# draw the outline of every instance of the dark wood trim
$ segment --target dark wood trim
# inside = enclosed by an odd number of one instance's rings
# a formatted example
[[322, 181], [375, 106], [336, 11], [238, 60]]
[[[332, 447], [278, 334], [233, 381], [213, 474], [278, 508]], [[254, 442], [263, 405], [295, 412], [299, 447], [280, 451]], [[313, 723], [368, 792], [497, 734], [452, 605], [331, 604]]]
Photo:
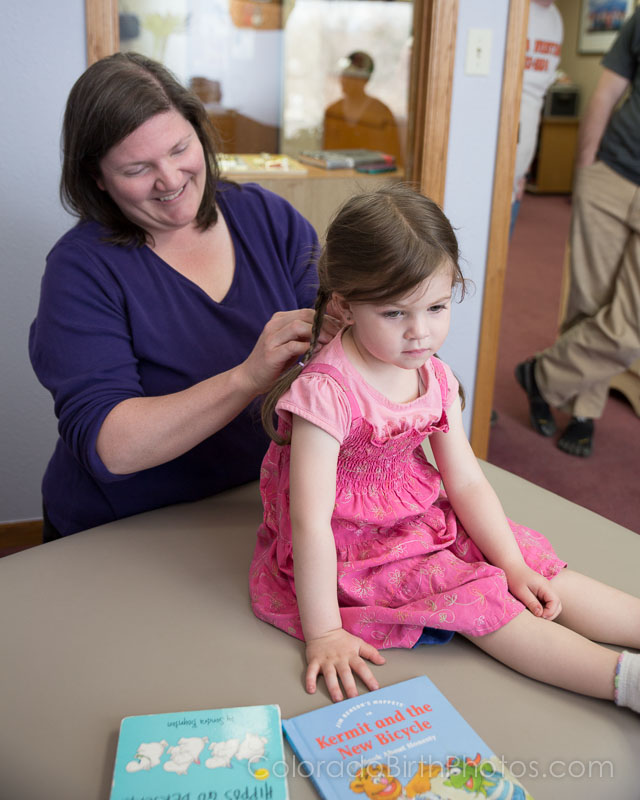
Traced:
[[485, 283], [471, 434], [470, 440], [477, 458], [487, 458], [493, 397], [509, 239], [509, 231], [522, 84], [526, 47], [529, 0], [510, 0], [499, 124]]
[[425, 114], [424, 89], [427, 51], [421, 44], [424, 40], [427, 15], [425, 13], [426, 3], [414, 3], [413, 12], [413, 29], [415, 33], [412, 52], [408, 104], [407, 147], [407, 155], [405, 161], [405, 174], [408, 181], [418, 183], [423, 154], [423, 134], [417, 121], [423, 119]]
[[0, 548], [27, 546], [42, 544], [42, 533], [43, 521], [40, 519], [26, 521], [6, 523], [0, 523]]
[[118, 4], [117, 0], [85, 0], [87, 56], [87, 62], [89, 66], [98, 60], [106, 56], [111, 55], [119, 50], [119, 37]]
[[415, 53], [413, 58], [410, 103], [412, 124], [409, 132], [412, 155], [410, 176], [412, 180], [419, 184], [420, 190], [442, 206], [444, 202], [451, 102], [455, 59], [457, 23], [459, 10], [459, 0], [427, 0], [414, 4]]

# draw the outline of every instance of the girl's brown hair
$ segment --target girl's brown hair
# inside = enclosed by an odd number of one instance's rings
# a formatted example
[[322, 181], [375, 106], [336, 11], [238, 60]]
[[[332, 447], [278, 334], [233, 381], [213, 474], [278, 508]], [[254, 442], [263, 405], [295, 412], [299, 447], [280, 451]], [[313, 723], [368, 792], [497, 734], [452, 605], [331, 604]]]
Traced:
[[286, 444], [289, 439], [276, 431], [274, 420], [276, 404], [313, 355], [327, 305], [334, 292], [342, 296], [347, 302], [386, 303], [404, 296], [441, 267], [451, 268], [453, 287], [460, 287], [460, 298], [464, 295], [465, 281], [459, 266], [458, 243], [451, 225], [439, 206], [432, 200], [404, 185], [396, 185], [352, 197], [338, 211], [327, 230], [326, 243], [318, 261], [319, 287], [315, 305], [315, 314], [309, 348], [303, 357], [280, 377], [265, 398], [262, 408], [262, 421], [267, 434], [278, 444]]
[[114, 244], [141, 246], [148, 241], [148, 233], [125, 216], [107, 193], [99, 189], [95, 179], [100, 178], [100, 162], [107, 152], [153, 116], [175, 109], [193, 126], [204, 150], [206, 175], [204, 194], [196, 219], [201, 230], [210, 227], [217, 219], [215, 195], [219, 174], [216, 158], [216, 135], [200, 100], [183, 87], [171, 72], [157, 62], [134, 52], [119, 52], [96, 62], [83, 73], [73, 86], [68, 99], [64, 116], [62, 138], [63, 160], [60, 194], [64, 208], [84, 220], [94, 220], [110, 231], [107, 240]]

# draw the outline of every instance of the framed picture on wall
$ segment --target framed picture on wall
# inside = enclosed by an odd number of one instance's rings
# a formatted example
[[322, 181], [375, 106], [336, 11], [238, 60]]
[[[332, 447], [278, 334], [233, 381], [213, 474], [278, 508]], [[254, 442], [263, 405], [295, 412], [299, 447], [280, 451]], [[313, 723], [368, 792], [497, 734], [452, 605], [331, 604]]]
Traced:
[[626, 19], [631, 15], [636, 4], [636, 0], [581, 0], [581, 7], [579, 25], [578, 52], [582, 54], [603, 54], [609, 50]]

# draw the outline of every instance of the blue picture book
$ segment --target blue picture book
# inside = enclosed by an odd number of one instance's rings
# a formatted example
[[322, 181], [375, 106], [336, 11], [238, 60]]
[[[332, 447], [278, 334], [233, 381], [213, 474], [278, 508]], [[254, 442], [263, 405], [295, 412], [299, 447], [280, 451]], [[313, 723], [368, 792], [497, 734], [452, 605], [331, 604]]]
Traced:
[[135, 716], [122, 719], [118, 743], [110, 800], [147, 800], [151, 798], [247, 798], [254, 800], [288, 800], [280, 708], [276, 705], [254, 706]]
[[520, 783], [511, 775], [503, 762], [485, 743], [428, 678], [421, 676], [282, 721], [285, 734], [304, 771], [311, 779], [323, 800], [353, 800], [358, 794], [379, 800], [402, 798], [426, 800], [533, 800]]

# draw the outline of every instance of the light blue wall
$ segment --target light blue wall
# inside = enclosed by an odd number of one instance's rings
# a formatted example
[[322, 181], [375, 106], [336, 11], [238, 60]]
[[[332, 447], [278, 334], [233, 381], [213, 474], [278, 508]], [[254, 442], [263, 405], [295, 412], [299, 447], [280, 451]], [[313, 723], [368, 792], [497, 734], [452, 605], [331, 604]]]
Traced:
[[45, 255], [57, 238], [69, 225], [69, 218], [61, 209], [57, 192], [60, 168], [59, 147], [60, 126], [65, 100], [73, 82], [86, 66], [83, 0], [29, 0], [25, 2], [4, 3], [0, 29], [1, 89], [0, 157], [2, 162], [2, 190], [0, 194], [0, 273], [3, 279], [0, 300], [0, 522], [40, 517], [40, 481], [55, 440], [56, 430], [50, 397], [35, 379], [28, 358], [27, 348], [28, 328], [36, 310]]
[[[456, 231], [462, 256], [461, 264], [464, 274], [473, 281], [474, 289], [461, 304], [454, 305], [451, 332], [441, 352], [443, 359], [449, 363], [465, 388], [467, 403], [464, 413], [465, 426], [469, 435], [472, 415], [488, 243], [502, 83], [502, 78], [509, 0], [461, 0], [458, 22], [444, 209]], [[492, 41], [489, 76], [470, 76], [463, 73], [469, 28], [492, 29]]]

